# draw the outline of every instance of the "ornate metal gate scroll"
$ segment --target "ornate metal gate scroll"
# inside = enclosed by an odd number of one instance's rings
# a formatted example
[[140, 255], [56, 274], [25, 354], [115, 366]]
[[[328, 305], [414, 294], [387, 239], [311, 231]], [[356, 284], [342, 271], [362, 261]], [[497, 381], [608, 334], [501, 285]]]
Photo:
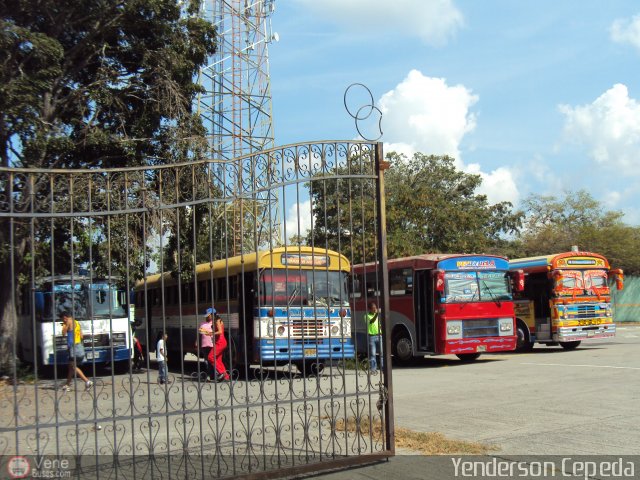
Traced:
[[[328, 141], [279, 147], [240, 159], [112, 170], [44, 170], [0, 169], [0, 229], [6, 242], [0, 247], [1, 288], [10, 292], [9, 304], [3, 306], [3, 348], [10, 359], [0, 386], [0, 467], [14, 473], [43, 471], [45, 467], [98, 478], [224, 478], [250, 476], [275, 477], [363, 463], [394, 454], [388, 347], [384, 371], [369, 370], [367, 341], [352, 340], [363, 331], [361, 302], [373, 297], [384, 302], [387, 275], [359, 280], [348, 274], [350, 265], [369, 261], [386, 265], [385, 249], [382, 145], [357, 141]], [[223, 318], [228, 347], [222, 357], [230, 378], [216, 378], [201, 355], [205, 348], [197, 329], [212, 306]], [[80, 323], [85, 354], [81, 369], [93, 383], [85, 384], [75, 372], [67, 391], [67, 343], [79, 341], [63, 334], [59, 316], [65, 310]], [[264, 193], [277, 188], [285, 245], [274, 245], [275, 232], [260, 231], [250, 219], [271, 214]], [[241, 228], [242, 257], [232, 260], [232, 243], [238, 238], [228, 206], [236, 202], [247, 214]], [[167, 382], [160, 384], [156, 348], [159, 331], [168, 334], [165, 346], [169, 371]], [[133, 331], [143, 350], [136, 352]], [[270, 268], [258, 263], [271, 257]], [[279, 362], [271, 362], [270, 348]]]

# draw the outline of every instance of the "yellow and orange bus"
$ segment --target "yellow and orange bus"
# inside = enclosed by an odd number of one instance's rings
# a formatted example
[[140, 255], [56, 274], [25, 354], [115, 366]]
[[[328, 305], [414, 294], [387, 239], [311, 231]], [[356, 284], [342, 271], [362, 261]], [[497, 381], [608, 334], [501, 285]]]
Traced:
[[568, 350], [578, 347], [582, 341], [587, 340], [614, 337], [616, 331], [611, 304], [609, 277], [615, 279], [617, 288], [623, 289], [623, 270], [612, 270], [607, 259], [599, 253], [576, 251], [509, 260], [510, 270], [523, 270], [526, 276], [525, 287], [516, 299], [516, 329], [518, 337], [517, 349], [521, 351], [531, 349], [535, 342], [551, 345], [559, 345]]

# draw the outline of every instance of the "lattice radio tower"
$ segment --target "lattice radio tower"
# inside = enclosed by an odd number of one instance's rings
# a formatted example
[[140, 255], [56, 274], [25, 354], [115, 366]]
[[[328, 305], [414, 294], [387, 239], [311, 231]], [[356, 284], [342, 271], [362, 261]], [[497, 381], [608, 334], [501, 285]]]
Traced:
[[[198, 108], [209, 134], [210, 147], [214, 158], [231, 159], [265, 150], [274, 146], [268, 52], [268, 45], [279, 38], [272, 30], [270, 18], [275, 9], [275, 0], [202, 0], [200, 11], [202, 16], [216, 26], [218, 35], [218, 49], [208, 65], [200, 71], [199, 82], [206, 92], [199, 97]], [[237, 199], [228, 206], [227, 218], [232, 218], [233, 240], [233, 250], [235, 254], [272, 243], [276, 245], [281, 244], [280, 217], [277, 191], [259, 194], [254, 200], [241, 199], [243, 182], [251, 182], [246, 171], [241, 168], [233, 174], [237, 178], [229, 178], [229, 171], [218, 171], [220, 183], [235, 185]]]

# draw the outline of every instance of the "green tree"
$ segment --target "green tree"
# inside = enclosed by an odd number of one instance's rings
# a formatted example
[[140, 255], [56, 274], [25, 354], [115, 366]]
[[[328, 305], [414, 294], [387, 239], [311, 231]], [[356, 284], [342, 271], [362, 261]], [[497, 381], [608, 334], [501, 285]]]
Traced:
[[373, 261], [377, 258], [376, 191], [376, 182], [372, 177], [374, 173], [374, 165], [373, 151], [351, 155], [347, 161], [347, 165], [338, 167], [314, 176], [307, 186], [312, 202], [312, 226], [307, 232], [305, 245], [330, 249], [341, 252], [353, 263]]
[[521, 224], [522, 213], [512, 211], [511, 202], [488, 203], [487, 196], [475, 193], [482, 183], [482, 177], [457, 170], [452, 157], [427, 155], [417, 153], [410, 159], [395, 153], [391, 153], [386, 156], [392, 165], [386, 177], [388, 252], [390, 258], [394, 258], [430, 252], [478, 253], [492, 251], [504, 243], [504, 236], [517, 232]]
[[562, 197], [553, 196], [531, 195], [524, 202], [525, 218], [524, 227], [518, 238], [519, 256], [529, 256], [568, 251], [575, 245], [581, 250], [599, 253], [607, 257], [613, 267], [622, 268], [629, 274], [640, 274], [640, 229], [623, 223], [623, 212], [607, 210], [585, 190], [574, 192], [565, 192]]
[[[485, 195], [475, 193], [481, 184], [481, 176], [457, 171], [452, 158], [445, 156], [431, 156], [417, 153], [410, 159], [393, 152], [386, 155], [392, 166], [385, 175], [387, 234], [387, 248], [389, 259], [431, 252], [449, 252], [468, 253], [494, 251], [506, 244], [505, 236], [516, 233], [521, 223], [522, 213], [512, 211], [512, 206], [508, 201], [490, 205]], [[313, 188], [311, 194], [313, 201], [314, 227], [306, 239], [309, 245], [314, 240], [316, 245], [327, 242], [330, 248], [353, 254], [353, 262], [369, 261], [375, 258], [376, 233], [375, 182], [369, 179], [325, 180], [322, 187]], [[371, 165], [364, 169], [355, 157], [348, 168], [343, 168], [339, 173], [371, 173]]]
[[[215, 49], [215, 28], [196, 16], [199, 2], [188, 2], [186, 6], [175, 0], [109, 0], [68, 2], [60, 0], [5, 0], [0, 3], [0, 167], [76, 168], [144, 166], [201, 159], [206, 147], [203, 125], [191, 106], [199, 88], [193, 78]], [[56, 265], [42, 265], [42, 269], [68, 274], [72, 257], [64, 246], [75, 245], [76, 265], [88, 259], [86, 251], [91, 245], [93, 262], [107, 258], [112, 261], [90, 266], [107, 271], [127, 265], [141, 273], [144, 267], [142, 259], [146, 246], [142, 241], [155, 226], [130, 217], [109, 219], [100, 218], [59, 220], [61, 228], [54, 228], [57, 222], [37, 221], [34, 230], [24, 221], [0, 219], [0, 285], [11, 285], [12, 275], [22, 274], [32, 249], [50, 257]], [[0, 289], [0, 312], [1, 324], [0, 365], [11, 363], [7, 345], [15, 330], [15, 313], [9, 288]], [[0, 177], [0, 199], [25, 195], [47, 198], [49, 186], [45, 176], [32, 187], [17, 177]], [[79, 202], [77, 210], [88, 207], [88, 201], [69, 198], [60, 202]], [[13, 245], [11, 264], [8, 244]], [[28, 246], [32, 234], [36, 244]], [[82, 232], [83, 241], [78, 242], [78, 232]], [[137, 194], [133, 188], [126, 193]]]

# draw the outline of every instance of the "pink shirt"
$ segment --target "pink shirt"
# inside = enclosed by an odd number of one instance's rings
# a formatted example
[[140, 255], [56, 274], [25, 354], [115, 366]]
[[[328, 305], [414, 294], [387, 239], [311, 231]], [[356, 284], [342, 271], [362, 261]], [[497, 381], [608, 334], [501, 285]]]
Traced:
[[[213, 338], [209, 335], [201, 334], [200, 339], [201, 341], [200, 345], [202, 348], [207, 347], [213, 347]], [[213, 333], [212, 327], [212, 323], [206, 321], [200, 325], [199, 330], [205, 330]]]

